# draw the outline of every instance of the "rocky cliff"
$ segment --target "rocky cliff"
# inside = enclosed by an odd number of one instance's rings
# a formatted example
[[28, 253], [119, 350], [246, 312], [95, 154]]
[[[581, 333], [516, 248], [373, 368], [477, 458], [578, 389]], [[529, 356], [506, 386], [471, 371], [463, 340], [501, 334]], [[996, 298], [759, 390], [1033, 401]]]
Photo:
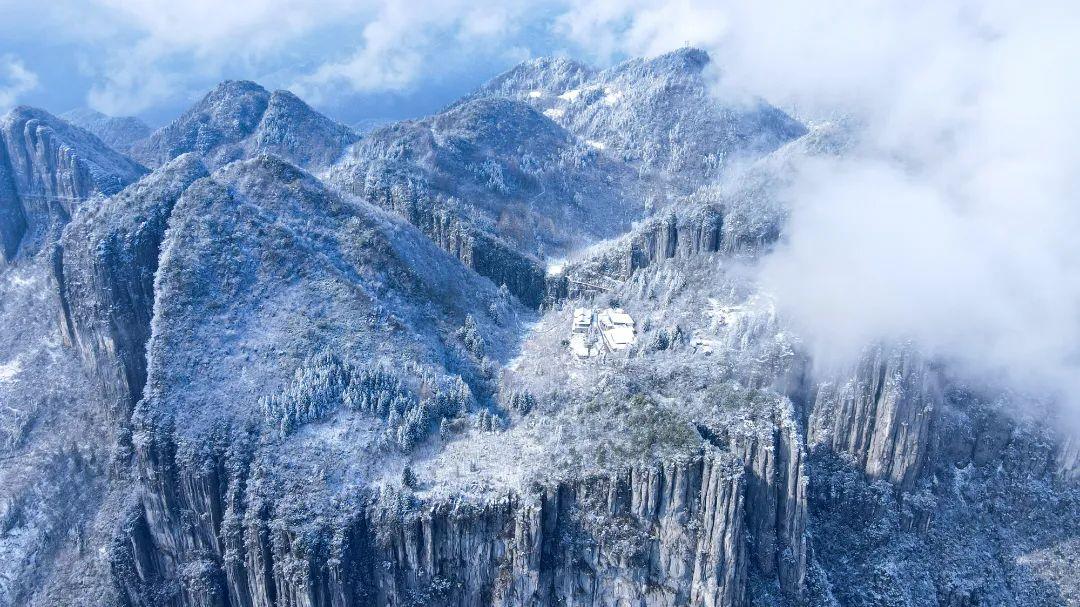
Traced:
[[161, 245], [170, 214], [179, 197], [194, 181], [208, 175], [200, 161], [192, 155], [183, 155], [117, 195], [77, 216], [67, 227], [53, 253], [53, 279], [59, 290], [60, 327], [65, 343], [77, 350], [87, 368], [93, 369], [104, 390], [120, 407], [117, 420], [126, 420], [145, 383], [145, 345], [149, 339], [154, 297], [153, 286]]
[[0, 256], [5, 260], [13, 259], [25, 238], [31, 247], [39, 247], [46, 232], [57, 232], [68, 220], [83, 201], [93, 196], [114, 194], [147, 172], [142, 166], [109, 148], [95, 136], [44, 111], [26, 107], [17, 107], [0, 120], [0, 220]]

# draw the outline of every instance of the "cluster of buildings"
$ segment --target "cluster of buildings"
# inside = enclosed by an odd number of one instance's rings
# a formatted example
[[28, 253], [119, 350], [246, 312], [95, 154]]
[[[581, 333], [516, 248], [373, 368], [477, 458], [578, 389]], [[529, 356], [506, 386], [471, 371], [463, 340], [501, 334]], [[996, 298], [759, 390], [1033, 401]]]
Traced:
[[577, 358], [588, 358], [598, 356], [605, 352], [615, 352], [626, 349], [634, 343], [636, 334], [633, 318], [621, 308], [606, 308], [596, 312], [590, 308], [576, 308], [573, 312], [570, 340], [570, 349]]

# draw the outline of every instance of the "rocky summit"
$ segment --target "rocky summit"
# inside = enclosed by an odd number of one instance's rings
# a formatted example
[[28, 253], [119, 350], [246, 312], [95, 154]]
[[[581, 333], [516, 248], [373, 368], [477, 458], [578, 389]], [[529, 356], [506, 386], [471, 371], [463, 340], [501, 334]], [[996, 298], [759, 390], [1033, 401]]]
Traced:
[[844, 121], [804, 124], [755, 95], [716, 95], [707, 52], [688, 48], [599, 69], [564, 57], [528, 60], [432, 115], [353, 131], [294, 96], [245, 81], [225, 81], [161, 129], [84, 110], [62, 115], [19, 106], [0, 121], [0, 605], [193, 607], [528, 606], [1059, 606], [1080, 605], [1080, 443], [1054, 399], [981, 381], [915, 340], [874, 341], [845, 363], [820, 361], [760, 279], [761, 265], [788, 239], [793, 211], [787, 189], [804, 167], [853, 153], [860, 126]]

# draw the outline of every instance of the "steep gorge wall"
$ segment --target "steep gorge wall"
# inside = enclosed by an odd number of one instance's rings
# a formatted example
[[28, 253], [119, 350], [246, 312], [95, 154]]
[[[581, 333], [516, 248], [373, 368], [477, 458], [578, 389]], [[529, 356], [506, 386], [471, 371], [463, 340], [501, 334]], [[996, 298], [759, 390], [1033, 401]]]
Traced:
[[813, 398], [807, 433], [808, 445], [813, 448], [823, 444], [835, 451], [850, 454], [869, 477], [885, 479], [903, 489], [911, 489], [919, 479], [933, 446], [933, 424], [941, 403], [941, 379], [928, 361], [906, 348], [877, 347], [868, 352], [850, 376], [821, 384]]
[[592, 284], [603, 288], [606, 280], [624, 281], [630, 278], [636, 271], [670, 259], [681, 259], [701, 254], [720, 252], [732, 253], [738, 245], [725, 238], [723, 213], [716, 208], [706, 205], [679, 218], [673, 213], [650, 219], [599, 253], [568, 264], [561, 274], [548, 277], [546, 284], [546, 296], [551, 301], [577, 297], [596, 289]]
[[694, 605], [737, 606], [746, 604], [750, 571], [775, 579], [786, 596], [798, 597], [805, 577], [805, 484], [800, 443], [791, 425], [755, 438], [731, 438], [732, 453], [710, 449], [696, 457], [545, 487], [529, 497], [513, 495], [480, 505], [448, 501], [418, 502], [407, 492], [339, 504], [340, 519], [307, 513], [316, 523], [308, 525], [284, 515], [256, 487], [259, 467], [252, 443], [235, 438], [208, 448], [199, 465], [177, 463], [165, 432], [139, 453], [146, 494], [113, 555], [115, 572], [132, 605], [450, 605]]
[[361, 194], [368, 200], [403, 217], [444, 250], [456, 257], [465, 265], [498, 285], [503, 285], [523, 303], [535, 309], [543, 301], [545, 286], [545, 270], [537, 260], [517, 250], [512, 246], [463, 219], [452, 207], [452, 202], [440, 202], [410, 186], [396, 187], [369, 187]]

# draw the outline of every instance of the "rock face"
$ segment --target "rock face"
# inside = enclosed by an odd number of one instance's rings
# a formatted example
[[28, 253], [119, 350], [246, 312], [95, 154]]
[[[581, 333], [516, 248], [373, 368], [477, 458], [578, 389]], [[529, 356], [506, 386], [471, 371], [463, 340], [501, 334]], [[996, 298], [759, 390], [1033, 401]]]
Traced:
[[0, 257], [7, 262], [14, 257], [25, 239], [31, 247], [39, 246], [47, 233], [56, 231], [65, 224], [83, 200], [93, 196], [114, 194], [146, 172], [143, 167], [108, 147], [95, 136], [44, 111], [26, 107], [17, 107], [0, 120], [0, 220]]
[[152, 129], [139, 119], [134, 117], [115, 117], [106, 115], [88, 108], [82, 108], [63, 113], [60, 117], [72, 124], [82, 128], [96, 136], [110, 148], [128, 154], [134, 145], [150, 136]]
[[316, 112], [289, 91], [269, 92], [257, 84], [246, 81], [225, 81], [217, 87], [175, 121], [132, 147], [131, 154], [149, 166], [158, 166], [182, 154], [190, 152], [199, 155], [209, 167], [216, 168], [233, 161], [254, 156], [259, 153], [271, 153], [307, 169], [327, 166], [338, 157], [347, 146], [359, 137], [349, 129]]
[[[796, 445], [779, 436], [775, 443], [746, 445], [750, 467], [728, 454], [715, 452], [654, 467], [636, 468], [615, 476], [558, 484], [527, 498], [513, 495], [484, 505], [448, 502], [419, 503], [409, 494], [383, 493], [355, 510], [349, 521], [321, 519], [304, 531], [266, 519], [275, 506], [236, 492], [250, 482], [235, 448], [193, 477], [167, 465], [158, 472], [147, 508], [134, 513], [114, 564], [134, 604], [150, 604], [174, 593], [166, 604], [231, 605], [319, 605], [414, 604], [437, 605], [745, 605], [750, 570], [780, 577], [782, 587], [794, 601], [801, 592], [806, 569], [804, 479]], [[172, 517], [186, 511], [194, 515], [190, 524], [177, 526]]]
[[60, 290], [60, 326], [65, 342], [77, 350], [87, 367], [94, 370], [105, 391], [122, 407], [118, 420], [127, 418], [145, 383], [145, 345], [149, 339], [154, 297], [154, 277], [168, 219], [177, 200], [194, 181], [209, 174], [195, 155], [179, 157], [95, 208], [79, 215], [67, 227], [54, 253], [53, 278]]
[[348, 158], [333, 168], [328, 179], [340, 188], [400, 214], [465, 263], [498, 284], [506, 284], [516, 296], [535, 305], [542, 296], [542, 271], [537, 256], [563, 253], [603, 237], [613, 236], [626, 229], [642, 209], [634, 171], [581, 144], [568, 132], [526, 104], [506, 99], [481, 98], [459, 104], [428, 119], [378, 129], [353, 148]]
[[903, 489], [911, 489], [919, 477], [932, 446], [932, 423], [941, 400], [941, 382], [929, 364], [914, 353], [899, 349], [876, 348], [866, 357], [852, 376], [841, 383], [823, 385], [817, 393], [809, 425], [808, 440], [810, 445], [827, 444], [834, 450], [852, 455], [871, 478], [883, 478]]
[[378, 552], [375, 561], [389, 564], [373, 571], [374, 596], [378, 604], [516, 605], [551, 604], [580, 605], [694, 605], [727, 606], [744, 604], [747, 574], [742, 468], [725, 456], [707, 456], [648, 469], [635, 469], [623, 475], [550, 488], [537, 496], [537, 503], [525, 505], [513, 498], [477, 509], [443, 504], [403, 521], [387, 521], [381, 512], [373, 526], [390, 531], [372, 541]]

